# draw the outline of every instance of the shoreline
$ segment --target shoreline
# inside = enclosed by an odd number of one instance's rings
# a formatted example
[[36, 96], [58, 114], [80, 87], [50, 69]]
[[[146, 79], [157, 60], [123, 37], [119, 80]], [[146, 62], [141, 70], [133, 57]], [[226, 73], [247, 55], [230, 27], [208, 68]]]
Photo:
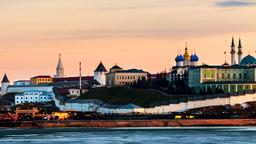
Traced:
[[6, 122], [0, 122], [0, 128], [66, 128], [71, 127], [92, 128], [116, 128], [137, 127], [219, 127], [228, 126], [232, 127], [243, 126], [256, 126], [256, 119], [196, 119], [190, 120], [184, 119], [174, 120], [176, 119], [166, 120], [159, 120], [155, 119], [157, 120], [77, 120], [55, 121], [28, 121]]

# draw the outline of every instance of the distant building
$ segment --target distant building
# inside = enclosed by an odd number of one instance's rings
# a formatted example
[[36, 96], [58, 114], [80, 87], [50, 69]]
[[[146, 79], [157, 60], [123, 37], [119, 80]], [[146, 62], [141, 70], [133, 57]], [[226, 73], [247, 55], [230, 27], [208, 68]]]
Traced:
[[53, 86], [47, 85], [31, 85], [17, 86], [12, 85], [8, 86], [7, 92], [10, 93], [23, 93], [29, 91], [40, 91], [53, 92]]
[[15, 105], [25, 103], [38, 103], [49, 102], [53, 100], [52, 97], [53, 96], [53, 92], [40, 91], [36, 91], [36, 90], [34, 91], [27, 91], [20, 94], [16, 94], [15, 97]]
[[226, 61], [223, 65], [219, 66], [212, 66], [204, 65], [196, 67], [193, 67], [188, 70], [188, 86], [198, 92], [201, 91], [207, 92], [208, 91], [222, 90], [227, 93], [234, 92], [239, 92], [249, 90], [256, 90], [256, 60], [254, 56], [248, 55], [243, 58], [242, 57], [243, 52], [242, 51], [242, 46], [241, 39], [239, 39], [238, 48], [238, 64], [236, 64], [235, 55], [236, 51], [235, 49], [234, 38], [232, 38], [231, 47], [231, 65], [229, 65]]
[[196, 53], [190, 55], [190, 53], [188, 51], [187, 45], [185, 48], [185, 51], [183, 55], [182, 54], [178, 54], [175, 59], [176, 65], [173, 67], [172, 68], [170, 73], [168, 77], [168, 79], [170, 82], [174, 82], [178, 80], [185, 80], [183, 81], [187, 82], [188, 76], [188, 71], [191, 67], [195, 67], [198, 66], [199, 58]]
[[[73, 88], [78, 88], [79, 90], [79, 86], [80, 82], [79, 84], [80, 77], [65, 77], [63, 78], [53, 78], [53, 85], [58, 88], [62, 88], [66, 89]], [[90, 88], [95, 86], [100, 85], [98, 81], [94, 80], [95, 79], [91, 76], [83, 76], [82, 75], [81, 80], [82, 89], [90, 89]]]
[[64, 72], [64, 66], [63, 66], [61, 58], [61, 54], [59, 54], [59, 59], [58, 64], [56, 68], [56, 75], [55, 73], [54, 78], [61, 78], [65, 77]]
[[105, 86], [106, 84], [106, 76], [107, 70], [101, 61], [100, 63], [96, 69], [95, 68], [94, 75], [94, 79], [98, 81], [99, 82], [101, 86]]
[[31, 85], [31, 81], [29, 80], [17, 80], [19, 81], [14, 81], [14, 86], [20, 86]]
[[7, 89], [10, 84], [10, 82], [6, 74], [5, 74], [2, 80], [1, 85], [1, 95], [5, 95], [7, 93]]
[[31, 84], [35, 85], [44, 84], [49, 84], [53, 82], [53, 78], [51, 76], [45, 75], [40, 75], [38, 76], [32, 77], [31, 80]]
[[133, 83], [143, 79], [148, 80], [148, 73], [142, 70], [134, 69], [124, 70], [120, 67], [116, 65], [111, 68], [109, 73], [108, 73], [106, 78], [107, 80], [107, 86], [122, 86], [129, 85], [133, 84]]

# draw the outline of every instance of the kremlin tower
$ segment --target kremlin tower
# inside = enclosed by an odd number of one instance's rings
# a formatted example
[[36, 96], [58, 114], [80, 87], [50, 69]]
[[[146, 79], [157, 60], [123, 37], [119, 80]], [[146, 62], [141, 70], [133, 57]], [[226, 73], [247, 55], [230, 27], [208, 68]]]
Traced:
[[99, 82], [101, 86], [105, 86], [106, 84], [106, 76], [107, 70], [101, 61], [100, 63], [96, 69], [95, 68], [94, 75], [94, 79], [98, 81]]
[[5, 74], [2, 80], [1, 85], [1, 95], [5, 95], [7, 93], [7, 89], [10, 84], [10, 82], [6, 74]]
[[54, 78], [63, 78], [64, 76], [64, 69], [61, 58], [61, 54], [59, 54], [59, 59], [58, 64], [56, 68], [56, 76], [55, 74]]

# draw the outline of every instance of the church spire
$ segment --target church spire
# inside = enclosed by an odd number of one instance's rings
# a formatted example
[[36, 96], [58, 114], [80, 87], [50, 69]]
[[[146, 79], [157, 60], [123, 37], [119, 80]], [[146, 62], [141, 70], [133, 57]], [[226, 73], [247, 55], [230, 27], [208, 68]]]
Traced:
[[59, 58], [58, 63], [56, 69], [56, 75], [53, 77], [57, 78], [61, 78], [64, 77], [64, 69], [61, 58], [61, 54], [59, 54]]

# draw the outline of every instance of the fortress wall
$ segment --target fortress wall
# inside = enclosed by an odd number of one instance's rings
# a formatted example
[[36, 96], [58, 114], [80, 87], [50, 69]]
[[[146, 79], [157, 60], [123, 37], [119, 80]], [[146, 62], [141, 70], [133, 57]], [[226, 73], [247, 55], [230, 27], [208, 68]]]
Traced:
[[227, 98], [222, 98], [220, 97], [203, 100], [196, 100], [174, 104], [165, 105], [161, 106], [157, 106], [153, 108], [145, 108], [125, 109], [120, 109], [110, 108], [100, 107], [99, 105], [92, 103], [66, 103], [62, 105], [61, 105], [59, 100], [54, 96], [54, 99], [56, 106], [60, 108], [60, 110], [64, 111], [68, 111], [72, 110], [77, 111], [97, 111], [103, 113], [129, 113], [133, 112], [146, 113], [156, 114], [160, 113], [180, 112], [185, 111], [192, 109], [213, 106], [229, 105], [242, 104], [247, 102], [256, 101], [256, 93], [252, 94], [247, 94], [236, 96], [231, 96]]

